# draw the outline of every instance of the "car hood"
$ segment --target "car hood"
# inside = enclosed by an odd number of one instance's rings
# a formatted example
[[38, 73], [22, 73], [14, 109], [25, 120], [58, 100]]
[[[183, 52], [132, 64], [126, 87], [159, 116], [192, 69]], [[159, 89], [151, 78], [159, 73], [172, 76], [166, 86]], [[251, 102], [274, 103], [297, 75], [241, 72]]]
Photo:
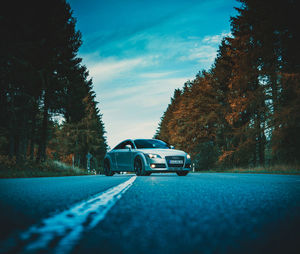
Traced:
[[139, 151], [145, 153], [149, 153], [158, 154], [163, 157], [168, 156], [186, 156], [186, 153], [184, 151], [173, 149], [136, 149]]

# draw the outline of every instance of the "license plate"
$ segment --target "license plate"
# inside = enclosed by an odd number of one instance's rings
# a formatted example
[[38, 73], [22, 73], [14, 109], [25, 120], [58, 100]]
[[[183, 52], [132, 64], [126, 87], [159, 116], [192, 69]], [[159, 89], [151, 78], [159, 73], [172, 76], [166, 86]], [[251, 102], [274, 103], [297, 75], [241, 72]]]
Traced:
[[170, 159], [169, 164], [183, 164], [183, 161], [181, 160], [171, 160]]

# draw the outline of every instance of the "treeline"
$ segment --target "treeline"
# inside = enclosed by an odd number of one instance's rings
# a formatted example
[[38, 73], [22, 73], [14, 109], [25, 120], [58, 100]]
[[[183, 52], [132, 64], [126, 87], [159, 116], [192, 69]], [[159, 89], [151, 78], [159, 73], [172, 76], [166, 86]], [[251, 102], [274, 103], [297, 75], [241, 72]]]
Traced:
[[219, 47], [218, 54], [213, 65], [209, 71], [201, 71], [193, 81], [186, 83], [182, 89], [175, 90], [174, 95], [167, 109], [162, 117], [155, 137], [166, 141], [192, 154], [197, 169], [267, 166], [277, 164], [299, 165], [300, 158], [300, 33], [298, 17], [300, 12], [300, 2], [291, 0], [272, 1], [250, 0], [241, 0], [241, 8], [236, 8], [239, 14], [231, 19], [231, 32], [232, 36], [224, 38]]
[[93, 168], [100, 166], [107, 148], [104, 127], [92, 87], [92, 81], [88, 75], [88, 71], [82, 63], [82, 59], [77, 56], [78, 50], [82, 43], [80, 32], [75, 29], [76, 20], [72, 15], [71, 6], [63, 0], [54, 0], [38, 1], [31, 0], [27, 1], [10, 1], [1, 7], [0, 14], [0, 29], [1, 33], [0, 48], [0, 68], [1, 82], [0, 105], [0, 154], [15, 158], [18, 164], [27, 160], [44, 161], [49, 158], [75, 164], [80, 167], [86, 167], [86, 156], [88, 152], [94, 155], [94, 162]]

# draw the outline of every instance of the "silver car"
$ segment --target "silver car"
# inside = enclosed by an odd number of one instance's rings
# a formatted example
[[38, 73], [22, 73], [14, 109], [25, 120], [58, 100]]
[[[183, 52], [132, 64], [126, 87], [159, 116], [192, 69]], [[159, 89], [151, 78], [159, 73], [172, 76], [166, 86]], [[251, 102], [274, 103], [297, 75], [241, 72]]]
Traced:
[[160, 140], [154, 139], [136, 139], [134, 140], [128, 139], [119, 144], [105, 155], [104, 164], [105, 175], [111, 176], [115, 173], [126, 172], [135, 172], [139, 176], [148, 176], [152, 173], [172, 172], [176, 172], [180, 176], [186, 176], [191, 169], [191, 160], [190, 155], [183, 151], [179, 150], [175, 150], [173, 146], [170, 146], [166, 143]]

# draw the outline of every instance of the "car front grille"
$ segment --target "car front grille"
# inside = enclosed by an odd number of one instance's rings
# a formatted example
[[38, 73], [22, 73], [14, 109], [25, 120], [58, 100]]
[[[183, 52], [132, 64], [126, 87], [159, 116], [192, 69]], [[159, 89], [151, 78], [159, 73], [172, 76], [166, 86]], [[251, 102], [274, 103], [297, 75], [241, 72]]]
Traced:
[[[166, 158], [165, 156], [168, 167], [183, 167], [184, 163], [184, 157], [182, 156], [166, 156]], [[182, 161], [182, 163], [179, 163], [175, 161]], [[171, 162], [174, 161], [176, 162]]]

